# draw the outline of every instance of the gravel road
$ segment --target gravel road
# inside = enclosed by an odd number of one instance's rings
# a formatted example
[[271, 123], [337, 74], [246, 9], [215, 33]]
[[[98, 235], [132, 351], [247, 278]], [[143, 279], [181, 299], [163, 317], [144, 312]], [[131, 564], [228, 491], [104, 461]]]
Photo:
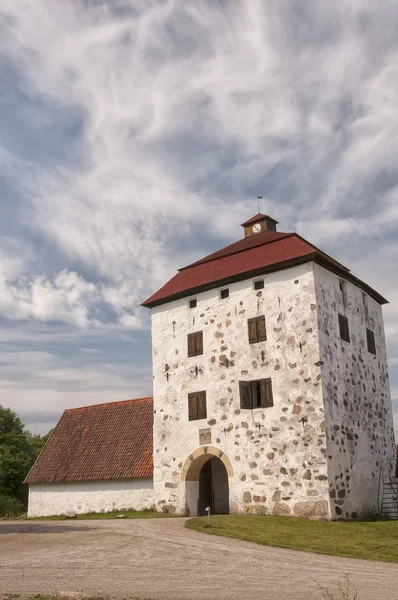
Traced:
[[145, 519], [139, 520], [68, 521], [38, 522], [0, 521], [0, 593], [34, 594], [67, 591], [127, 598], [132, 597], [169, 600], [324, 600], [318, 584], [331, 586], [346, 573], [359, 591], [358, 600], [398, 600], [398, 565], [332, 557], [261, 546], [252, 543], [206, 535], [184, 529], [184, 519]]

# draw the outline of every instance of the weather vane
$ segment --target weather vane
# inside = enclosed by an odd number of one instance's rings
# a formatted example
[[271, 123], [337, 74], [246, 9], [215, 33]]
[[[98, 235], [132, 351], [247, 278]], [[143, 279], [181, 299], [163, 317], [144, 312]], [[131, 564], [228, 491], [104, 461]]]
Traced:
[[260, 200], [264, 199], [263, 198], [263, 196], [258, 196], [258, 213], [260, 213]]

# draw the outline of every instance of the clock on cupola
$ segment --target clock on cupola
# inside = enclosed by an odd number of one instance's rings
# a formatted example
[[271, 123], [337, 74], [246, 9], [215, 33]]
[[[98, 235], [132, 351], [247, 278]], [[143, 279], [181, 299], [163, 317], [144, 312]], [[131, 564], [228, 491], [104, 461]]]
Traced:
[[252, 236], [267, 231], [271, 231], [275, 232], [278, 221], [277, 221], [269, 216], [259, 213], [241, 225], [245, 231], [245, 237]]

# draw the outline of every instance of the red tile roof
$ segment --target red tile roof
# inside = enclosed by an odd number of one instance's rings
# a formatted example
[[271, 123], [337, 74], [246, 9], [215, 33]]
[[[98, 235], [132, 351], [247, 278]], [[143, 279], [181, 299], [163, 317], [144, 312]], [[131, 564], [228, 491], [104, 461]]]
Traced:
[[205, 257], [183, 268], [179, 269], [179, 271], [185, 270], [202, 263], [211, 261], [220, 258], [220, 257], [235, 254], [257, 246], [262, 246], [268, 243], [294, 235], [295, 234], [270, 231], [265, 231], [254, 235], [241, 239], [236, 242]]
[[114, 402], [67, 410], [64, 413], [26, 479], [24, 483], [52, 483], [142, 478], [151, 478], [153, 474], [153, 399], [148, 397], [139, 399]]
[[[351, 274], [349, 269], [297, 234], [272, 231], [266, 231], [246, 237], [183, 268], [159, 290], [141, 305], [150, 308], [180, 298], [192, 295], [216, 287], [269, 272], [279, 270], [308, 261], [313, 261], [351, 281], [363, 289], [372, 297], [382, 305], [387, 302], [384, 298], [369, 286]], [[257, 220], [266, 216], [259, 214], [245, 223]]]

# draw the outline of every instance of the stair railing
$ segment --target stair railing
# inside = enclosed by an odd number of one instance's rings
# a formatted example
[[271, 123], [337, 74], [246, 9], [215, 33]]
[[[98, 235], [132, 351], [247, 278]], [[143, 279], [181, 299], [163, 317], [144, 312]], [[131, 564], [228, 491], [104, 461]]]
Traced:
[[392, 483], [392, 479], [398, 478], [398, 457], [394, 457], [396, 458], [385, 459], [381, 461], [379, 474], [378, 493], [379, 516], [382, 516], [382, 511], [384, 488], [387, 483], [392, 490], [395, 491]]

